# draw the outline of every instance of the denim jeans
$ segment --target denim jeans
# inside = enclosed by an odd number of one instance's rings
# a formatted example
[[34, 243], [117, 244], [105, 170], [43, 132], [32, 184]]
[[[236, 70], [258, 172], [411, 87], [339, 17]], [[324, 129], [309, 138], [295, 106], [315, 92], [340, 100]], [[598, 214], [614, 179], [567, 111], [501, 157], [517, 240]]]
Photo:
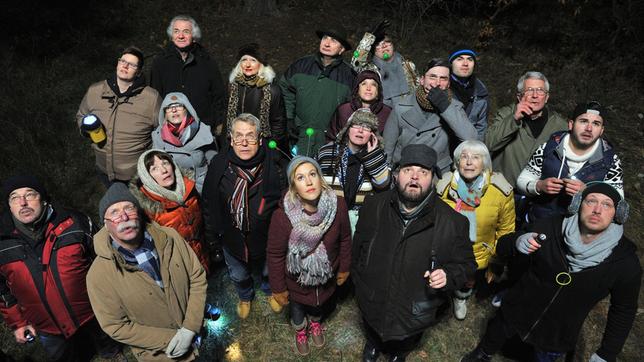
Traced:
[[292, 326], [297, 330], [301, 330], [302, 328], [306, 327], [307, 323], [307, 315], [309, 320], [316, 321], [320, 321], [322, 316], [323, 310], [322, 306], [312, 306], [299, 303], [294, 301], [290, 301], [289, 306], [291, 322]]
[[257, 269], [261, 268], [261, 283], [260, 288], [265, 295], [270, 295], [272, 294], [268, 280], [268, 268], [265, 259], [259, 260], [250, 260], [248, 263], [235, 257], [228, 251], [226, 247], [223, 247], [224, 257], [226, 263], [230, 278], [235, 286], [240, 300], [245, 301], [250, 301], [254, 299], [255, 294], [253, 276], [252, 278], [253, 271], [257, 271]]
[[117, 342], [111, 339], [100, 327], [95, 319], [93, 319], [79, 328], [74, 335], [67, 339], [62, 335], [53, 335], [42, 332], [38, 332], [38, 338], [46, 354], [49, 361], [89, 361], [96, 352], [103, 358], [109, 358], [114, 356], [121, 351], [122, 346]]

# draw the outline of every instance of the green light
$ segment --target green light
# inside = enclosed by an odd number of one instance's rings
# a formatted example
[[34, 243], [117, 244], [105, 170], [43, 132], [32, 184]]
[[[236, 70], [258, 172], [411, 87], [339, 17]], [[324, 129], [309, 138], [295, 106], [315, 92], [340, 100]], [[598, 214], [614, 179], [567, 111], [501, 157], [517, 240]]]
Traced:
[[272, 149], [276, 149], [277, 147], [277, 142], [274, 140], [270, 140], [268, 143], [268, 147]]
[[307, 128], [305, 132], [307, 136], [312, 137], [315, 132], [313, 128]]

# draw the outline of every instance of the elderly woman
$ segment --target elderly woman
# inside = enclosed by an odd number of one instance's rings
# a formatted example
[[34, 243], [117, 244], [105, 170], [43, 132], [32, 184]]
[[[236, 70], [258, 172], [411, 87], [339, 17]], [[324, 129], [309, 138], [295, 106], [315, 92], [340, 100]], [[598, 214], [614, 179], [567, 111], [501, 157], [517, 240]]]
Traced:
[[229, 78], [229, 96], [227, 112], [226, 129], [222, 134], [226, 135], [231, 128], [231, 122], [239, 115], [243, 113], [250, 113], [260, 119], [262, 137], [276, 140], [280, 148], [284, 151], [288, 149], [286, 127], [286, 121], [285, 110], [279, 85], [275, 81], [276, 73], [268, 63], [258, 44], [252, 43], [242, 46], [239, 50], [237, 56], [238, 62], [231, 72]]
[[161, 123], [152, 134], [153, 148], [162, 150], [171, 155], [178, 166], [194, 174], [197, 192], [201, 192], [209, 163], [216, 153], [216, 145], [209, 125], [201, 122], [196, 112], [186, 96], [182, 93], [174, 92], [166, 95], [159, 111], [159, 119]]
[[195, 182], [187, 172], [185, 176], [170, 155], [160, 150], [153, 149], [145, 152], [139, 157], [137, 165], [137, 174], [130, 180], [129, 189], [136, 198], [148, 217], [160, 225], [173, 228], [182, 236], [198, 257], [207, 274], [209, 274], [209, 258], [203, 242], [202, 217], [199, 198]]
[[290, 313], [291, 323], [296, 330], [295, 343], [297, 354], [306, 355], [310, 352], [308, 341], [309, 336], [316, 347], [322, 347], [325, 342], [321, 320], [324, 311], [328, 311], [336, 285], [341, 285], [349, 278], [351, 238], [346, 206], [341, 197], [337, 197], [322, 177], [320, 167], [314, 159], [298, 155], [289, 164], [287, 171], [289, 187], [279, 208], [274, 212], [270, 226], [267, 247], [267, 259], [270, 283], [274, 299], [282, 305], [290, 304]]
[[363, 202], [366, 195], [375, 191], [388, 190], [390, 179], [390, 174], [383, 148], [383, 143], [378, 130], [378, 118], [368, 109], [359, 109], [350, 116], [346, 124], [338, 134], [337, 141], [328, 143], [320, 148], [317, 158], [322, 170], [325, 180], [329, 183], [339, 196], [343, 196], [348, 209], [353, 232], [357, 221], [358, 211]]
[[456, 291], [454, 299], [454, 313], [456, 318], [460, 320], [464, 319], [467, 311], [466, 300], [471, 294], [476, 281], [484, 280], [485, 272], [491, 257], [494, 255], [497, 241], [502, 236], [514, 231], [515, 227], [514, 197], [512, 187], [501, 174], [493, 172], [490, 154], [484, 143], [474, 140], [467, 140], [457, 146], [454, 152], [455, 165], [453, 173], [449, 171], [437, 184], [437, 192], [444, 201], [469, 220], [469, 234], [478, 267], [475, 279], [468, 281], [463, 289]]
[[335, 141], [339, 131], [343, 129], [351, 115], [359, 109], [367, 109], [377, 116], [378, 121], [377, 124], [379, 133], [383, 132], [388, 117], [392, 109], [383, 103], [383, 91], [380, 76], [376, 71], [366, 70], [358, 74], [352, 95], [351, 101], [339, 105], [332, 117], [326, 132], [326, 137], [328, 141]]

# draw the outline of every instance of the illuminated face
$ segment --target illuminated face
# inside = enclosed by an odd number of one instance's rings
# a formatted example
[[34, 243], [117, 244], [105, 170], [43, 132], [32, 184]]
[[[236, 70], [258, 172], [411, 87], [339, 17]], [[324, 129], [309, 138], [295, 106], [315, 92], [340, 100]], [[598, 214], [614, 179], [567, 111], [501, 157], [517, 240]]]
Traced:
[[242, 72], [245, 76], [249, 76], [257, 75], [259, 71], [261, 64], [257, 59], [249, 55], [245, 55], [241, 57], [241, 62], [240, 64]]
[[173, 25], [172, 30], [172, 41], [177, 48], [181, 49], [186, 47], [193, 43], [192, 27], [192, 23], [190, 21], [182, 20], [176, 20]]
[[134, 55], [126, 53], [122, 55], [117, 62], [116, 72], [117, 78], [121, 80], [126, 82], [130, 82], [134, 80], [138, 73], [139, 67], [139, 58]]
[[367, 144], [371, 138], [373, 134], [370, 126], [358, 124], [355, 124], [349, 127], [348, 134], [348, 139], [350, 143], [358, 148], [361, 148]]
[[150, 167], [148, 171], [154, 180], [161, 186], [167, 189], [169, 189], [174, 185], [175, 181], [174, 168], [172, 163], [167, 160], [154, 156], [154, 162]]
[[345, 49], [339, 41], [327, 35], [322, 37], [320, 43], [319, 50], [322, 55], [330, 57], [334, 57], [342, 54]]
[[303, 200], [314, 202], [319, 199], [322, 191], [321, 180], [320, 181], [321, 175], [319, 175], [315, 166], [311, 163], [305, 162], [297, 167], [294, 172], [294, 180], [295, 190], [298, 196]]
[[122, 245], [131, 245], [138, 240], [141, 224], [138, 218], [138, 209], [131, 201], [122, 201], [113, 204], [106, 209], [104, 217], [106, 227], [109, 233], [115, 241]]
[[580, 115], [573, 121], [569, 121], [569, 127], [571, 140], [577, 148], [583, 149], [587, 149], [593, 146], [596, 141], [602, 136], [604, 129], [603, 119], [600, 115], [593, 113], [590, 112]]
[[483, 170], [483, 155], [473, 153], [467, 150], [463, 150], [458, 161], [458, 170], [461, 177], [467, 182], [471, 182], [475, 180], [478, 176], [482, 174]]
[[420, 79], [420, 84], [424, 87], [427, 92], [432, 88], [436, 88], [437, 87], [443, 90], [449, 89], [449, 68], [442, 66], [437, 66], [429, 69]]
[[465, 78], [469, 77], [473, 74], [475, 62], [473, 57], [469, 55], [460, 55], [455, 59], [453, 60], [452, 65], [452, 72], [457, 76]]
[[366, 78], [359, 85], [358, 91], [358, 95], [363, 102], [368, 103], [372, 102], [376, 100], [378, 96], [378, 83], [373, 79]]
[[233, 124], [231, 132], [231, 145], [235, 154], [242, 160], [249, 160], [257, 154], [261, 141], [257, 133], [256, 126], [246, 122], [238, 121]]
[[386, 38], [378, 43], [375, 48], [374, 55], [379, 58], [385, 60], [389, 61], [393, 60], [393, 55], [395, 51], [394, 45], [392, 41]]
[[549, 96], [545, 88], [545, 81], [540, 79], [527, 78], [524, 82], [524, 89], [523, 93], [518, 96], [519, 101], [527, 102], [532, 109], [534, 113], [540, 112], [545, 106], [548, 100]]
[[579, 217], [580, 227], [583, 232], [588, 232], [592, 234], [599, 234], [609, 227], [615, 215], [616, 210], [612, 199], [604, 194], [598, 193], [589, 193], [584, 199], [581, 204]]
[[404, 201], [416, 202], [424, 199], [429, 193], [431, 189], [430, 189], [432, 177], [432, 171], [419, 166], [412, 165], [403, 167], [398, 171], [397, 182], [398, 191], [401, 198]]
[[168, 122], [175, 125], [180, 125], [187, 116], [187, 110], [183, 104], [177, 103], [168, 105], [165, 109], [165, 117]]
[[11, 192], [8, 199], [10, 210], [14, 218], [23, 224], [30, 224], [37, 220], [40, 216], [44, 209], [44, 204], [39, 193], [31, 188], [23, 187], [24, 188], [19, 188]]

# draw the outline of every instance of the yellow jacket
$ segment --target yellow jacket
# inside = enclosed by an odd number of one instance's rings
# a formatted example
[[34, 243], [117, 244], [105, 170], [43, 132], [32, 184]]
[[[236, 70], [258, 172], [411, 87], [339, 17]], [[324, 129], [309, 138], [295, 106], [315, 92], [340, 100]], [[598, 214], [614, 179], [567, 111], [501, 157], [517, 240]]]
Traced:
[[[515, 230], [515, 221], [514, 198], [512, 187], [500, 173], [494, 173], [486, 179], [480, 205], [475, 209], [476, 221], [476, 240], [473, 244], [473, 250], [479, 270], [487, 267], [490, 257], [494, 254], [497, 242], [500, 237]], [[436, 184], [437, 192], [448, 205], [454, 209], [458, 198], [457, 187], [453, 172], [449, 172]]]

